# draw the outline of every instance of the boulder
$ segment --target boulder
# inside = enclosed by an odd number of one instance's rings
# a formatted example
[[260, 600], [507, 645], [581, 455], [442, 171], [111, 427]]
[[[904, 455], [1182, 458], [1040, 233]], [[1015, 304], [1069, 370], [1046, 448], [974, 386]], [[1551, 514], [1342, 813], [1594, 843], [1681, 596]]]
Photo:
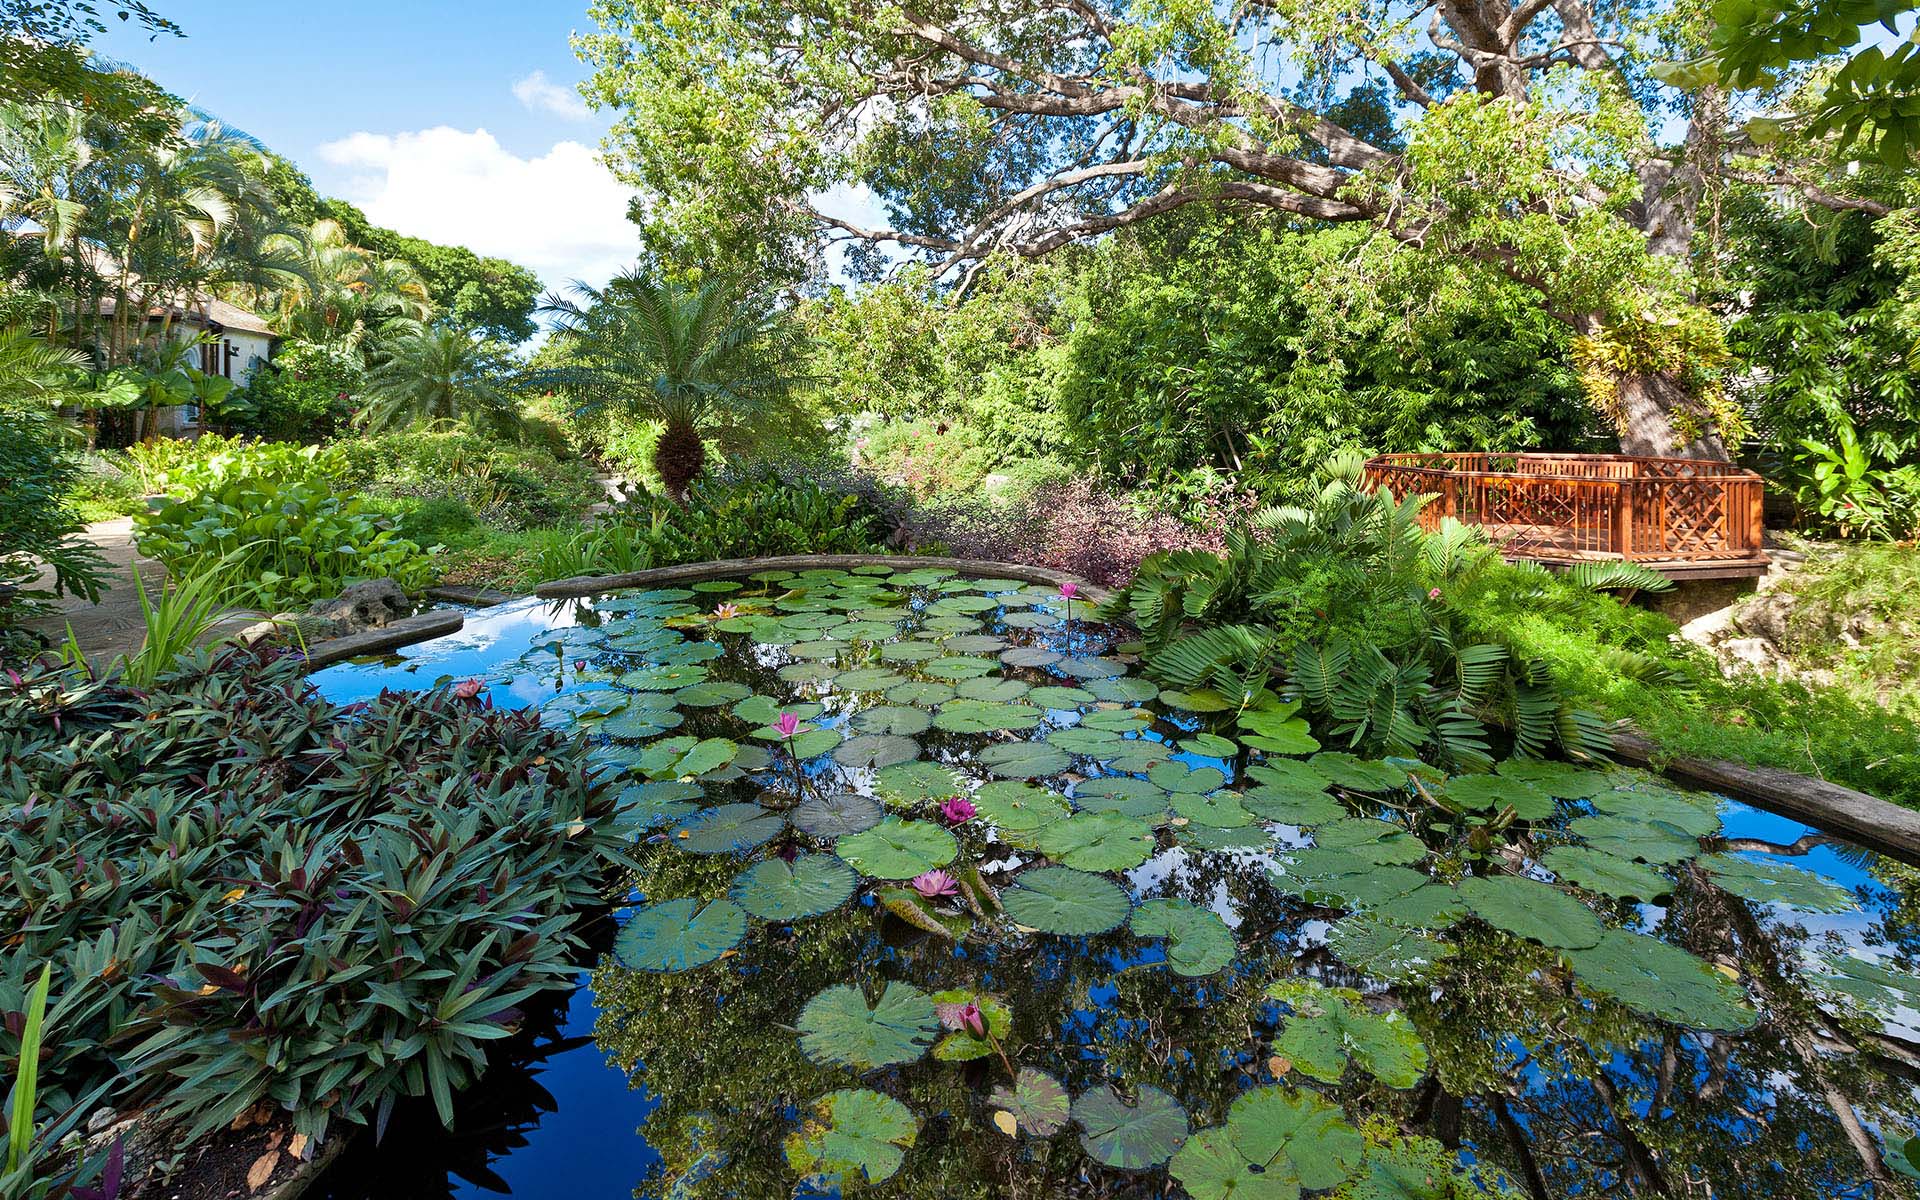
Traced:
[[[315, 603], [304, 616], [327, 625], [326, 637], [344, 636], [383, 627], [411, 613], [412, 605], [404, 590], [391, 578], [382, 578], [349, 585], [337, 598]], [[303, 630], [308, 626], [304, 618], [301, 623]]]

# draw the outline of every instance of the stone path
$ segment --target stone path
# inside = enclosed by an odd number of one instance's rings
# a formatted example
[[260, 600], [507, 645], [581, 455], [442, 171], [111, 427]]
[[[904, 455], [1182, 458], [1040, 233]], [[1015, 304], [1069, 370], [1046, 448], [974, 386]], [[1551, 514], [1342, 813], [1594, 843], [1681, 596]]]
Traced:
[[[99, 664], [138, 649], [144, 639], [145, 626], [133, 577], [136, 571], [151, 593], [157, 593], [165, 581], [165, 569], [156, 561], [138, 554], [133, 544], [131, 517], [89, 524], [84, 534], [109, 564], [102, 578], [106, 586], [96, 604], [71, 594], [58, 599], [59, 613], [30, 624], [57, 644], [65, 643], [68, 626], [87, 658]], [[43, 575], [35, 587], [51, 587], [50, 577]]]

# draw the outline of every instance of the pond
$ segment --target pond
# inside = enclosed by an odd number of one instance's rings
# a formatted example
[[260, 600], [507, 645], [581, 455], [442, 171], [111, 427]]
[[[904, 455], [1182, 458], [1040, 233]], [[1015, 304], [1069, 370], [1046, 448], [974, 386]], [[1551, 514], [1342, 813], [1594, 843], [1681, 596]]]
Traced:
[[587, 1196], [1240, 1197], [1596, 1196], [1857, 1197], [1911, 1194], [1903, 1145], [1920, 1110], [1920, 943], [1915, 870], [1781, 818], [1634, 771], [1519, 760], [1453, 779], [1406, 759], [1365, 759], [1318, 743], [1286, 703], [1224, 713], [1212, 695], [1163, 692], [1133, 672], [1121, 637], [1048, 586], [875, 567], [758, 575], [554, 603], [528, 600], [473, 614], [464, 630], [381, 661], [338, 664], [313, 678], [337, 702], [447, 679], [481, 679], [495, 704], [532, 707], [591, 732], [594, 766], [621, 786], [640, 870], [572, 998], [507, 1044], [448, 1134], [417, 1112], [354, 1150], [317, 1193], [334, 1197]]

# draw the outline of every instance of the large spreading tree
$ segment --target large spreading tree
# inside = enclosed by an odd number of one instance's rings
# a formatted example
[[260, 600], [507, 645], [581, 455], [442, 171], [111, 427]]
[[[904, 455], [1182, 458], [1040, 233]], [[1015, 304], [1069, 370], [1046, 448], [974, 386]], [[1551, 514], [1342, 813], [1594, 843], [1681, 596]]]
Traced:
[[[1711, 65], [1713, 20], [1694, 0], [1130, 0], [927, 0], [904, 7], [853, 0], [599, 0], [591, 10], [600, 28], [575, 40], [595, 72], [589, 95], [619, 116], [606, 146], [613, 168], [649, 196], [638, 212], [654, 240], [714, 258], [800, 260], [843, 242], [858, 266], [920, 261], [959, 283], [996, 255], [1034, 256], [1199, 203], [1260, 207], [1296, 220], [1369, 223], [1371, 254], [1415, 257], [1449, 273], [1496, 272], [1536, 290], [1544, 307], [1575, 330], [1583, 380], [1630, 452], [1718, 455], [1739, 414], [1723, 393], [1721, 326], [1695, 299], [1694, 278], [1720, 188], [1758, 182], [1806, 204], [1885, 212], [1882, 202], [1851, 192], [1838, 138], [1806, 139], [1784, 114], [1802, 97], [1821, 98], [1828, 65], [1795, 66], [1733, 92]], [[867, 195], [888, 215], [884, 225], [852, 218]], [[1871, 154], [1874, 130], [1853, 128], [1849, 140]]]

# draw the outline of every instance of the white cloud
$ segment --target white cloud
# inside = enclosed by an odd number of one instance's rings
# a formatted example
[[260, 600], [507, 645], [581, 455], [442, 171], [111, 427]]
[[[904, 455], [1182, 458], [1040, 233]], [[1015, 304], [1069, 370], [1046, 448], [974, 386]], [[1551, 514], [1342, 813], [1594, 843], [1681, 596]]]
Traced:
[[536, 70], [512, 84], [513, 95], [530, 111], [547, 113], [571, 120], [586, 121], [592, 117], [587, 105], [574, 90], [552, 82], [543, 70]]
[[508, 151], [484, 128], [469, 132], [442, 126], [419, 131], [390, 134], [359, 132], [318, 147], [322, 160], [351, 173], [343, 191], [376, 222], [406, 234], [509, 259], [535, 270], [550, 288], [579, 279], [598, 285], [635, 259], [638, 249], [637, 230], [625, 217], [632, 192], [615, 180], [590, 146], [563, 140], [538, 157], [522, 158]]

